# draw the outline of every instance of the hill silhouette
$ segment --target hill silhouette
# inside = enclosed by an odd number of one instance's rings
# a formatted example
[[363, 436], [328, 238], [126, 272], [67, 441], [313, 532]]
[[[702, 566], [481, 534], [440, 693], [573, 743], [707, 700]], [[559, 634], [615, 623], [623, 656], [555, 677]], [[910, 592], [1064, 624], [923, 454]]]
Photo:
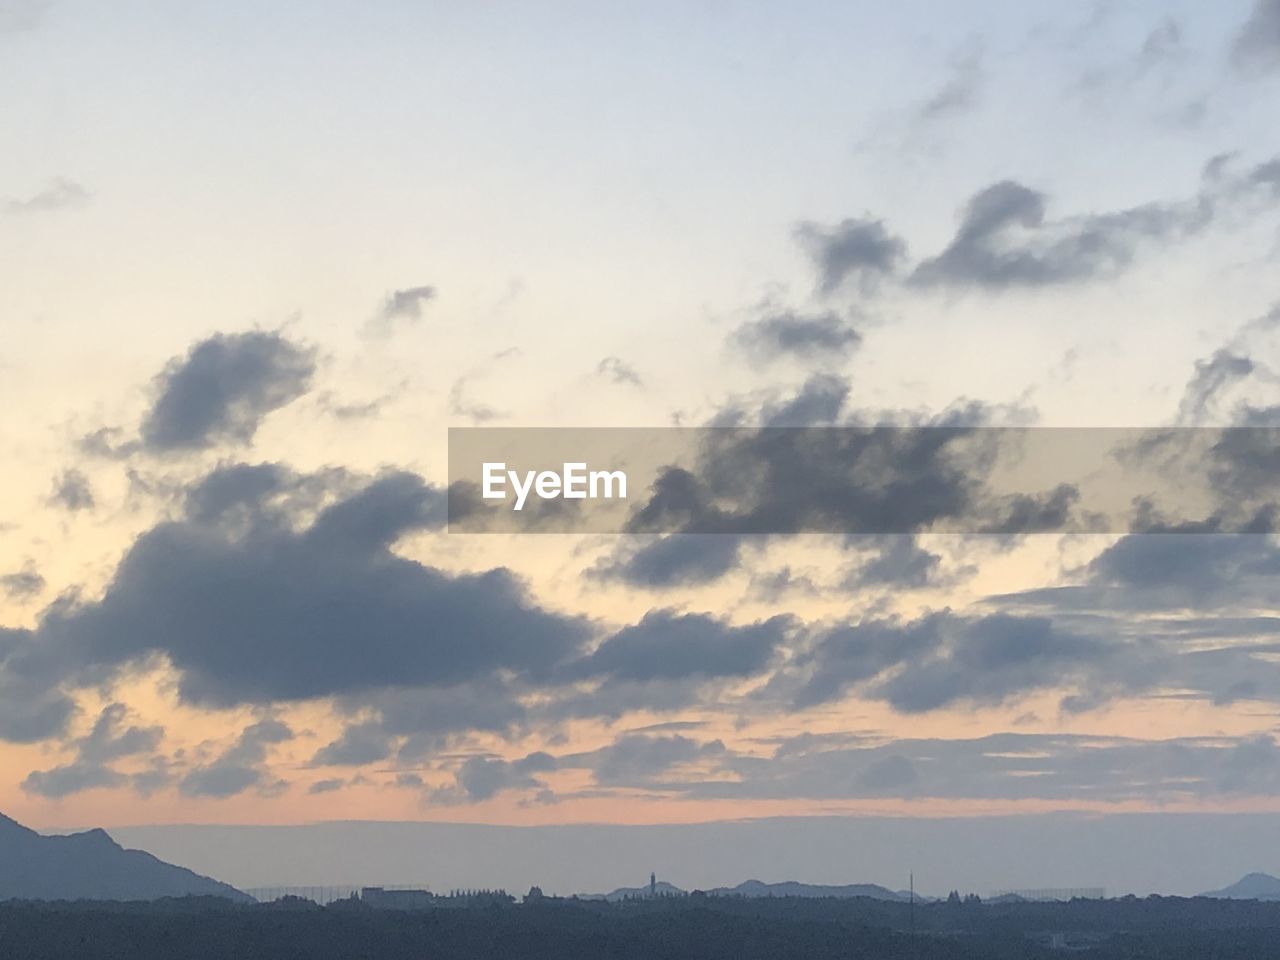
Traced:
[[[606, 894], [584, 895], [583, 899], [613, 902], [646, 898], [650, 896], [650, 887], [646, 885], [641, 887], [628, 887], [618, 888]], [[654, 892], [659, 896], [682, 896], [687, 892], [674, 885], [664, 881], [657, 881]]]
[[1235, 899], [1273, 901], [1280, 901], [1280, 878], [1261, 873], [1250, 873], [1237, 882], [1221, 890], [1206, 893], [1201, 896], [1220, 899]]
[[0, 813], [0, 900], [153, 900], [167, 897], [212, 896], [240, 902], [253, 902], [250, 897], [228, 885], [162, 861], [145, 852], [124, 849], [101, 829], [63, 836], [43, 836]]
[[[732, 887], [718, 887], [700, 891], [710, 896], [754, 898], [777, 897], [806, 898], [837, 898], [841, 899], [862, 898], [890, 901], [906, 901], [909, 894], [894, 891], [876, 884], [823, 885], [791, 881], [767, 883], [752, 878]], [[584, 899], [594, 899], [614, 902], [650, 897], [650, 889], [647, 885], [642, 887], [623, 887], [602, 895], [585, 895]], [[684, 896], [688, 891], [664, 881], [658, 881], [654, 891], [658, 896]], [[925, 899], [917, 894], [916, 898], [919, 903]]]
[[820, 885], [792, 881], [768, 883], [753, 879], [742, 882], [734, 887], [722, 887], [707, 891], [710, 895], [752, 897], [847, 898], [864, 897], [879, 900], [906, 900], [907, 896], [875, 884]]

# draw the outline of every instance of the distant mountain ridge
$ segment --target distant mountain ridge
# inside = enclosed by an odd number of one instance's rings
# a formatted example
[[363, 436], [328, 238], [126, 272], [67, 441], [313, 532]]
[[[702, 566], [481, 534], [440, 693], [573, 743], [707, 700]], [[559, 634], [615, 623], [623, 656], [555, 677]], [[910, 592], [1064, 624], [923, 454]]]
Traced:
[[1244, 899], [1270, 901], [1280, 901], [1280, 878], [1261, 873], [1250, 873], [1237, 882], [1221, 890], [1205, 893], [1200, 896], [1219, 899]]
[[[648, 897], [651, 895], [650, 887], [646, 885], [642, 887], [628, 887], [618, 888], [606, 894], [592, 894], [580, 895], [581, 899], [604, 900], [611, 902]], [[655, 886], [653, 892], [660, 896], [686, 896], [686, 891], [665, 881], [658, 881]]]
[[789, 881], [774, 883], [766, 883], [752, 878], [734, 887], [721, 887], [706, 891], [710, 895], [723, 896], [766, 897], [837, 898], [847, 899], [863, 897], [872, 899], [893, 901], [906, 900], [907, 896], [875, 884], [822, 885]]
[[216, 896], [239, 902], [253, 902], [251, 897], [228, 885], [162, 861], [144, 851], [123, 849], [101, 828], [64, 836], [43, 836], [0, 813], [0, 900], [153, 900], [165, 897]]
[[[775, 897], [822, 898], [865, 898], [889, 901], [906, 901], [910, 895], [904, 892], [896, 892], [875, 884], [824, 885], [787, 881], [769, 884], [752, 878], [733, 887], [718, 887], [700, 891], [710, 896], [756, 898]], [[600, 899], [614, 901], [650, 897], [650, 887], [621, 887], [603, 895], [587, 895], [586, 899]], [[664, 881], [656, 882], [654, 893], [659, 896], [684, 896], [689, 892]], [[917, 894], [917, 902], [926, 899]]]

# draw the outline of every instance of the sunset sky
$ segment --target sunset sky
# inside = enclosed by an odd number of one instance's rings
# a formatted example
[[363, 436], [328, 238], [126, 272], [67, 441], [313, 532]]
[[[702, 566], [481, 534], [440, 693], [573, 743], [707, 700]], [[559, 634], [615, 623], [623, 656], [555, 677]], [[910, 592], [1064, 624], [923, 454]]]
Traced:
[[443, 529], [447, 431], [451, 427], [939, 424], [1131, 427], [1280, 426], [1280, 1], [793, 2], [515, 3], [0, 0], [0, 734], [0, 811], [33, 826], [401, 820], [658, 823], [842, 812], [939, 816], [1061, 811], [1280, 811], [1280, 546], [1268, 472], [1222, 478], [1222, 502], [1260, 517], [1256, 534], [954, 536], [918, 529], [892, 536], [468, 535]]

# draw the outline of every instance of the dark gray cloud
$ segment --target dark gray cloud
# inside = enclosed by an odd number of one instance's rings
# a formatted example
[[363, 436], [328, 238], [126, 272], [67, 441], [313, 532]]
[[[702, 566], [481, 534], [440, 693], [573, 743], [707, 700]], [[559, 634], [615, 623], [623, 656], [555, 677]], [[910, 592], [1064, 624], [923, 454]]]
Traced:
[[143, 754], [151, 754], [157, 749], [164, 735], [163, 727], [126, 725], [128, 710], [122, 703], [113, 703], [103, 709], [90, 732], [84, 737], [71, 741], [68, 745], [77, 754], [72, 762], [46, 770], [31, 772], [22, 783], [22, 788], [27, 792], [48, 798], [59, 798], [90, 789], [123, 786], [134, 779], [111, 766], [112, 761]]
[[265, 719], [246, 727], [234, 743], [210, 763], [195, 766], [183, 776], [178, 787], [185, 796], [224, 798], [233, 796], [251, 788], [270, 794], [278, 793], [287, 787], [285, 783], [272, 777], [265, 764], [271, 746], [291, 740], [295, 734], [287, 725], [277, 720]]
[[643, 380], [634, 368], [617, 356], [610, 356], [601, 360], [596, 369], [597, 375], [606, 378], [615, 384], [628, 385], [639, 388], [644, 386]]
[[11, 599], [19, 602], [29, 600], [40, 594], [46, 586], [45, 578], [32, 567], [28, 566], [23, 570], [8, 574], [0, 575], [0, 591], [7, 595]]
[[1166, 63], [1180, 59], [1187, 52], [1181, 24], [1171, 16], [1166, 18], [1148, 33], [1139, 52], [1138, 63], [1138, 72], [1145, 72]]
[[1224, 348], [1217, 351], [1210, 358], [1196, 362], [1194, 375], [1188, 383], [1179, 407], [1178, 422], [1185, 425], [1200, 425], [1214, 413], [1214, 401], [1226, 388], [1247, 378], [1255, 372], [1255, 365], [1250, 357], [1236, 354]]
[[[1230, 690], [1257, 668], [1249, 649], [1227, 650], [1215, 664], [1180, 646], [1181, 638], [1156, 638], [1137, 624], [1100, 617], [1065, 616], [1045, 611], [959, 614], [946, 610], [914, 619], [871, 619], [815, 631], [757, 695], [764, 701], [784, 703], [795, 710], [854, 697], [884, 702], [905, 715], [967, 705], [1009, 704], [1038, 691], [1061, 691], [1064, 711], [1083, 711], [1123, 696], [1152, 694], [1166, 685], [1217, 700], [1238, 696]], [[1280, 695], [1280, 670], [1264, 668], [1259, 688]]]
[[764, 621], [738, 625], [707, 614], [685, 614], [662, 610], [650, 612], [637, 624], [623, 628], [603, 641], [592, 653], [566, 666], [559, 677], [561, 688], [531, 716], [535, 722], [559, 721], [582, 717], [617, 718], [631, 711], [659, 713], [719, 702], [741, 680], [766, 675], [794, 631], [793, 620], [783, 615]]
[[1251, 428], [1222, 432], [1213, 444], [1208, 457], [1208, 474], [1218, 501], [1215, 514], [1223, 519], [1221, 530], [1257, 533], [1277, 532], [1280, 528], [1280, 446], [1280, 408], [1260, 409], [1245, 405], [1236, 412]]
[[[354, 475], [341, 468], [327, 468], [311, 473], [299, 473], [284, 464], [276, 462], [245, 463], [228, 462], [219, 465], [178, 492], [176, 497], [188, 521], [202, 525], [243, 530], [250, 524], [266, 529], [274, 525], [295, 526], [310, 521], [325, 506], [357, 493], [371, 484], [370, 478]], [[429, 528], [439, 519], [430, 515], [442, 499], [431, 492], [423, 498], [424, 522]], [[383, 479], [401, 477], [398, 473], [384, 474]]]
[[[1088, 710], [1120, 695], [1155, 695], [1165, 690], [1222, 704], [1249, 699], [1273, 702], [1280, 698], [1280, 666], [1275, 661], [1280, 620], [1265, 613], [1275, 608], [1275, 582], [1280, 570], [1280, 551], [1273, 537], [1254, 534], [1138, 534], [1119, 539], [1073, 575], [1074, 584], [991, 598], [989, 602], [1013, 613], [1017, 620], [1045, 619], [1073, 662], [1055, 666], [1045, 664], [1049, 683], [1077, 689], [1063, 700], [1064, 710]], [[902, 671], [906, 684], [937, 679], [945, 684], [966, 683], [961, 677], [934, 677], [926, 661]], [[884, 693], [894, 695], [895, 689], [886, 684]]]
[[1280, 572], [1280, 551], [1273, 537], [1242, 534], [1184, 534], [1177, 536], [1140, 534], [1123, 537], [1087, 564], [1085, 583], [1078, 587], [1065, 587], [1036, 592], [1030, 596], [1057, 597], [1060, 601], [1099, 610], [1214, 609], [1263, 606], [1275, 596], [1270, 590]]
[[849, 283], [865, 292], [873, 290], [884, 279], [894, 274], [907, 253], [904, 240], [889, 233], [882, 221], [869, 218], [843, 220], [830, 228], [814, 223], [803, 223], [797, 229], [797, 237], [810, 254], [818, 271], [818, 290], [825, 295], [832, 294]]
[[346, 781], [340, 779], [332, 778], [314, 782], [308, 789], [308, 793], [312, 795], [318, 795], [337, 791], [346, 785]]
[[850, 394], [850, 386], [846, 380], [830, 374], [817, 374], [807, 379], [794, 396], [783, 401], [767, 404], [761, 409], [760, 417], [765, 427], [802, 427], [834, 423], [844, 408]]
[[571, 668], [573, 675], [606, 678], [609, 682], [636, 683], [693, 678], [744, 678], [762, 673], [775, 657], [791, 626], [790, 618], [782, 616], [746, 626], [734, 626], [704, 614], [680, 614], [673, 611], [651, 611], [638, 623], [621, 629]]
[[833, 372], [811, 373], [799, 387], [768, 391], [762, 396], [731, 399], [723, 405], [703, 425], [718, 428], [766, 426], [770, 427], [799, 427], [833, 423], [843, 415], [851, 413], [845, 408], [851, 392], [850, 382], [842, 376]]
[[[627, 520], [627, 533], [663, 536], [625, 541], [591, 571], [591, 575], [649, 589], [697, 586], [713, 582], [742, 567], [747, 538], [811, 532], [861, 534], [855, 549], [875, 548], [882, 556], [865, 561], [846, 581], [846, 587], [886, 584], [895, 578], [904, 587], [939, 583], [939, 561], [903, 540], [872, 535], [959, 528], [1013, 538], [1031, 532], [1063, 530], [1078, 522], [1079, 491], [1068, 483], [1043, 492], [1010, 494], [989, 489], [988, 477], [1004, 445], [1018, 442], [1019, 432], [982, 429], [994, 412], [979, 404], [962, 404], [931, 418], [892, 413], [898, 422], [879, 412], [847, 409], [850, 384], [839, 376], [813, 375], [792, 395], [766, 400], [753, 410], [741, 405], [725, 407], [700, 436], [698, 453], [686, 466], [665, 466]], [[742, 427], [742, 423], [762, 421], [763, 428]]]
[[185, 493], [185, 511], [190, 520], [199, 523], [216, 523], [233, 510], [244, 509], [260, 515], [262, 509], [279, 495], [296, 487], [300, 479], [288, 468], [278, 463], [261, 463], [257, 464], [236, 463], [220, 466], [192, 485]]
[[749, 584], [749, 593], [752, 598], [765, 603], [779, 603], [789, 595], [802, 595], [815, 596], [820, 592], [818, 586], [810, 576], [795, 571], [788, 565], [771, 570], [752, 574]]
[[1172, 510], [1166, 501], [1178, 499], [1167, 491], [1159, 497], [1154, 492], [1137, 498], [1130, 528], [1133, 532], [1233, 532], [1266, 533], [1280, 529], [1280, 455], [1275, 428], [1280, 427], [1280, 407], [1255, 406], [1253, 398], [1273, 398], [1280, 376], [1259, 357], [1269, 357], [1273, 351], [1262, 341], [1280, 326], [1280, 311], [1274, 310], [1247, 323], [1208, 357], [1198, 360], [1179, 404], [1176, 422], [1182, 427], [1202, 428], [1207, 425], [1226, 424], [1219, 429], [1170, 429], [1146, 431], [1120, 453], [1120, 459], [1171, 478], [1180, 478], [1184, 487], [1204, 487], [1209, 499], [1199, 504], [1181, 504]]
[[395, 291], [387, 297], [382, 310], [382, 315], [390, 317], [404, 317], [416, 320], [420, 318], [423, 305], [435, 297], [436, 293], [434, 286], [422, 285]]
[[356, 714], [361, 718], [347, 726], [337, 739], [322, 747], [311, 759], [312, 765], [357, 766], [392, 758], [402, 764], [420, 762], [455, 748], [459, 742], [476, 733], [491, 733], [511, 740], [529, 729], [529, 711], [520, 699], [522, 688], [501, 678], [491, 678], [449, 687], [394, 689], [371, 694], [349, 695], [339, 700], [338, 711]]
[[555, 760], [549, 754], [537, 752], [515, 761], [479, 756], [468, 757], [456, 773], [453, 785], [431, 791], [428, 798], [438, 803], [480, 802], [489, 799], [504, 791], [515, 790], [545, 789], [545, 785], [536, 775], [555, 769]]
[[980, 505], [980, 514], [974, 516], [977, 532], [1013, 538], [1024, 533], [1059, 532], [1071, 527], [1080, 498], [1079, 489], [1070, 483], [1062, 483], [1051, 489], [1035, 494], [1013, 493], [990, 499]]
[[952, 58], [950, 65], [950, 76], [946, 83], [920, 107], [919, 119], [925, 121], [939, 120], [971, 109], [978, 104], [985, 80], [984, 53], [979, 45], [960, 52]]
[[[1212, 158], [1204, 169], [1200, 188], [1189, 197], [1148, 203], [1124, 209], [1050, 218], [1048, 195], [1013, 179], [994, 182], [975, 193], [965, 204], [955, 236], [940, 253], [917, 263], [904, 278], [908, 287], [998, 291], [1019, 288], [1038, 288], [1114, 277], [1129, 267], [1145, 246], [1170, 243], [1205, 232], [1221, 214], [1232, 209], [1253, 211], [1280, 200], [1280, 159], [1272, 159], [1243, 170], [1235, 169], [1230, 154]], [[852, 280], [863, 294], [873, 293], [883, 280], [896, 276], [906, 260], [906, 243], [888, 230], [883, 221], [867, 217], [845, 220], [830, 229], [808, 222], [797, 229], [798, 238], [811, 254], [819, 271], [819, 292], [830, 295]], [[1170, 48], [1181, 42], [1177, 24], [1167, 24], [1150, 35], [1142, 53], [1144, 63], [1171, 56]], [[943, 112], [964, 100], [964, 84], [941, 94], [936, 106]], [[1268, 0], [1263, 6], [1273, 11], [1280, 0]]]
[[863, 737], [791, 739], [779, 742], [772, 756], [728, 754], [711, 776], [666, 785], [674, 794], [697, 797], [850, 799], [884, 797], [1122, 802], [1128, 800], [1159, 802], [1193, 798], [1273, 795], [1280, 784], [1280, 750], [1271, 736], [1144, 740], [1115, 737], [1002, 733], [975, 739], [918, 739], [886, 740]]
[[[80, 183], [61, 177], [53, 180], [42, 190], [28, 197], [0, 201], [0, 213], [11, 216], [17, 216], [55, 211], [83, 205], [89, 201], [91, 194]], [[5, 17], [2, 9], [0, 10], [0, 33], [6, 32], [4, 27]]]
[[440, 530], [446, 521], [446, 497], [442, 491], [425, 483], [417, 474], [401, 471], [385, 473], [363, 488], [339, 500], [321, 511], [306, 534], [308, 546], [317, 550], [340, 549], [376, 556], [384, 555], [405, 533], [417, 530]]
[[872, 537], [866, 545], [874, 548], [868, 561], [854, 568], [843, 582], [846, 587], [852, 589], [876, 585], [900, 589], [921, 588], [938, 582], [941, 574], [941, 557], [922, 548], [916, 537], [907, 535]]
[[678, 767], [722, 758], [727, 752], [722, 740], [699, 742], [681, 735], [658, 736], [634, 734], [623, 735], [609, 745], [594, 751], [565, 756], [556, 760], [559, 769], [586, 769], [591, 771], [597, 783], [603, 786], [659, 787], [658, 778]]
[[217, 334], [194, 345], [185, 357], [172, 360], [155, 381], [156, 398], [141, 427], [142, 444], [148, 451], [161, 453], [205, 449], [221, 442], [248, 444], [267, 415], [301, 397], [310, 387], [315, 368], [315, 350], [293, 343], [278, 332], [255, 331], [237, 334]]
[[[990, 598], [1005, 609], [1028, 611], [1087, 624], [1091, 630], [1106, 629], [1118, 640], [1133, 637], [1201, 642], [1273, 639], [1275, 632], [1273, 617], [1263, 616], [1275, 607], [1274, 582], [1280, 567], [1280, 550], [1274, 537], [1260, 534], [1149, 533], [1128, 535], [1114, 542], [1081, 568], [1070, 573], [1073, 583]], [[1264, 648], [1247, 644], [1227, 651], [1247, 664], [1253, 653], [1265, 654]], [[1260, 661], [1255, 666], [1265, 675], [1271, 670]]]
[[[630, 515], [628, 530], [635, 533], [676, 531], [701, 534], [773, 534], [784, 532], [904, 533], [961, 520], [973, 531], [1004, 533], [1061, 528], [1074, 502], [1074, 489], [1065, 486], [1034, 495], [1003, 496], [989, 492], [985, 485], [1002, 440], [1016, 437], [980, 427], [992, 414], [981, 405], [967, 405], [930, 418], [882, 426], [859, 426], [864, 413], [845, 410], [848, 382], [827, 375], [810, 378], [794, 396], [761, 406], [762, 429], [744, 427], [703, 431], [695, 464], [662, 470], [644, 502]], [[691, 569], [709, 575], [731, 558], [728, 544], [713, 553], [709, 542], [655, 546], [653, 555], [639, 554], [647, 561], [661, 560], [657, 571]], [[700, 554], [709, 562], [695, 566], [691, 560]], [[735, 410], [732, 419], [746, 419]]]
[[793, 357], [805, 360], [838, 360], [846, 357], [862, 343], [862, 336], [857, 329], [834, 312], [807, 315], [791, 311], [780, 311], [743, 325], [736, 330], [732, 337], [733, 342], [753, 357], [765, 361], [786, 357]]
[[853, 690], [915, 659], [923, 659], [934, 654], [941, 648], [940, 621], [935, 617], [918, 622], [905, 624], [898, 621], [873, 621], [852, 625], [843, 625], [818, 633], [805, 650], [771, 679], [764, 693], [766, 697], [786, 699], [794, 707], [800, 709], [840, 699]]
[[1247, 185], [1264, 188], [1271, 191], [1273, 196], [1280, 196], [1280, 157], [1258, 165], [1248, 174], [1245, 181]]
[[[1262, 385], [1268, 390], [1263, 396], [1270, 400], [1280, 382], [1280, 376], [1268, 362], [1275, 351], [1270, 339], [1280, 328], [1280, 307], [1276, 307], [1244, 324], [1219, 348], [1210, 356], [1196, 361], [1194, 372], [1185, 389], [1178, 411], [1178, 423], [1191, 425], [1212, 424], [1231, 424], [1247, 427], [1280, 426], [1280, 417], [1273, 416], [1275, 408], [1258, 406], [1236, 394], [1236, 403], [1229, 409], [1223, 409], [1227, 397], [1233, 395], [1233, 389], [1245, 384]], [[1236, 443], [1250, 431], [1238, 431], [1233, 439]], [[1276, 176], [1280, 184], [1280, 164]], [[1230, 439], [1224, 434], [1223, 441]]]
[[58, 666], [49, 662], [41, 645], [30, 630], [0, 628], [0, 740], [21, 743], [37, 742], [62, 733], [76, 712], [75, 702], [58, 686]]
[[528, 710], [520, 700], [523, 689], [519, 680], [489, 677], [479, 681], [428, 690], [393, 690], [382, 693], [370, 703], [377, 710], [381, 729], [392, 737], [399, 738], [398, 756], [402, 760], [416, 760], [441, 750], [457, 736], [476, 731], [506, 736], [518, 735], [528, 729]]
[[[633, 587], [655, 590], [695, 586], [715, 581], [738, 566], [743, 538], [731, 535], [703, 534], [677, 534], [657, 538], [621, 549], [594, 570], [592, 575], [621, 582]], [[668, 484], [677, 478], [669, 475], [663, 478]]]
[[338, 739], [321, 748], [310, 761], [313, 766], [359, 766], [386, 759], [391, 754], [392, 746], [387, 734], [378, 723], [365, 723], [347, 727]]
[[133, 755], [150, 753], [158, 748], [165, 731], [159, 726], [148, 726], [126, 725], [129, 712], [123, 703], [113, 703], [103, 709], [90, 732], [73, 744], [82, 760], [105, 762]]
[[137, 444], [127, 438], [125, 431], [120, 427], [107, 426], [91, 431], [80, 438], [77, 445], [80, 452], [90, 457], [116, 459], [126, 456], [136, 449]]
[[339, 421], [357, 421], [376, 418], [390, 405], [400, 398], [410, 384], [407, 380], [399, 383], [392, 389], [369, 400], [343, 400], [334, 391], [325, 391], [317, 397], [318, 404]]
[[1108, 670], [1116, 652], [1092, 637], [1073, 634], [1048, 618], [1020, 617], [997, 614], [972, 620], [956, 620], [941, 614], [913, 625], [910, 630], [923, 645], [933, 638], [937, 642], [929, 655], [913, 659], [894, 675], [882, 679], [871, 692], [903, 713], [930, 711], [961, 702], [999, 704], [1040, 689], [1060, 687], [1093, 687], [1100, 672]]
[[1246, 404], [1238, 409], [1237, 414], [1238, 421], [1241, 426], [1252, 427], [1275, 427], [1280, 426], [1280, 405], [1274, 405], [1262, 407]]
[[386, 406], [394, 397], [390, 395], [384, 395], [369, 401], [344, 403], [335, 401], [331, 394], [322, 398], [322, 404], [339, 420], [361, 420], [373, 418], [379, 415]]
[[[590, 636], [585, 622], [540, 611], [506, 569], [454, 576], [397, 555], [391, 548], [405, 534], [440, 528], [444, 518], [444, 494], [411, 474], [392, 472], [322, 508], [309, 525], [298, 529], [270, 510], [237, 514], [234, 523], [210, 522], [210, 489], [194, 499], [196, 515], [156, 526], [138, 538], [124, 557], [100, 601], [60, 605], [47, 613], [41, 631], [47, 650], [60, 654], [66, 672], [119, 668], [157, 654], [165, 657], [180, 674], [179, 694], [189, 702], [223, 705], [297, 700], [408, 687], [448, 687], [505, 672], [532, 679], [547, 675]], [[258, 496], [277, 479], [252, 472], [233, 474]]]
[[128, 777], [114, 769], [103, 764], [91, 763], [76, 763], [39, 771], [32, 771], [21, 783], [23, 791], [50, 799], [58, 799], [74, 794], [94, 789], [119, 787], [128, 783]]
[[728, 754], [721, 740], [702, 743], [680, 735], [659, 736], [633, 733], [622, 736], [613, 743], [597, 750], [555, 757], [544, 752], [534, 753], [514, 761], [479, 755], [466, 758], [455, 771], [453, 783], [428, 792], [429, 799], [441, 803], [451, 803], [483, 801], [507, 791], [532, 792], [538, 802], [553, 802], [555, 798], [540, 775], [559, 770], [588, 770], [599, 786], [662, 790], [664, 775], [689, 766], [717, 762]]
[[1053, 222], [1047, 218], [1047, 195], [1009, 179], [984, 188], [968, 202], [955, 237], [941, 253], [918, 264], [909, 280], [918, 287], [975, 287], [996, 290], [1018, 287], [1040, 287], [1115, 275], [1132, 261], [1141, 242], [1192, 233], [1208, 225], [1212, 218], [1212, 203], [1202, 196], [1186, 203], [1155, 203], [1112, 213], [1087, 215]]
[[1232, 52], [1235, 65], [1246, 73], [1255, 74], [1267, 73], [1280, 69], [1280, 0], [1256, 0], [1249, 18], [1241, 28], [1235, 40]]
[[1168, 243], [1200, 233], [1209, 227], [1222, 210], [1260, 196], [1270, 205], [1280, 198], [1280, 162], [1274, 159], [1241, 171], [1233, 169], [1227, 157], [1216, 157], [1206, 165], [1200, 190], [1187, 199], [1153, 202], [1125, 209], [1053, 219], [1048, 216], [1048, 195], [1011, 179], [997, 182], [977, 192], [965, 205], [956, 234], [942, 252], [917, 264], [907, 282], [918, 288], [981, 289], [995, 291], [1018, 288], [1035, 288], [1114, 277], [1129, 267], [1144, 245], [1159, 242]]
[[434, 300], [437, 294], [436, 288], [427, 284], [396, 290], [387, 295], [377, 313], [366, 326], [366, 333], [373, 336], [385, 337], [391, 335], [400, 323], [416, 323], [421, 319], [425, 305]]
[[536, 775], [553, 770], [589, 770], [595, 785], [581, 794], [596, 797], [601, 789], [629, 789], [686, 799], [787, 799], [842, 800], [877, 798], [1080, 801], [1157, 803], [1193, 799], [1272, 796], [1280, 789], [1280, 748], [1272, 736], [1198, 737], [1157, 740], [1100, 736], [1001, 733], [973, 739], [894, 739], [865, 734], [802, 735], [760, 743], [765, 750], [728, 749], [720, 740], [700, 741], [682, 736], [625, 735], [599, 750], [556, 757], [538, 753], [514, 762], [478, 755], [462, 761], [453, 785], [431, 792], [432, 798], [444, 802], [487, 799], [505, 791], [536, 792], [536, 800], [549, 800], [546, 784]]
[[470, 377], [459, 377], [451, 387], [449, 397], [449, 411], [454, 416], [464, 418], [474, 425], [483, 424], [510, 416], [508, 412], [468, 397]]
[[[452, 576], [402, 557], [393, 548], [405, 535], [442, 528], [444, 495], [412, 474], [394, 473], [363, 482], [340, 471], [307, 477], [275, 463], [223, 465], [195, 482], [178, 501], [185, 513], [142, 534], [127, 553], [99, 599], [62, 598], [45, 612], [38, 633], [11, 631], [0, 659], [0, 685], [14, 692], [0, 713], [0, 730], [12, 739], [41, 739], [65, 726], [71, 707], [58, 689], [100, 683], [157, 657], [174, 668], [182, 701], [208, 706], [261, 705], [330, 697], [352, 718], [342, 736], [313, 754], [315, 765], [361, 765], [395, 757], [402, 763], [430, 757], [478, 730], [508, 737], [561, 716], [613, 716], [630, 709], [660, 710], [698, 702], [703, 688], [766, 672], [790, 629], [782, 618], [741, 627], [704, 615], [655, 612], [588, 649], [597, 629], [582, 620], [541, 611], [507, 571]], [[193, 794], [228, 796], [247, 788], [271, 788], [261, 763], [245, 761], [247, 747], [180, 772], [182, 789]], [[95, 780], [87, 760], [79, 765], [85, 783]], [[536, 692], [536, 714], [523, 700]]]
[[73, 513], [92, 509], [95, 505], [95, 499], [90, 481], [83, 472], [75, 468], [68, 468], [55, 478], [49, 502]]

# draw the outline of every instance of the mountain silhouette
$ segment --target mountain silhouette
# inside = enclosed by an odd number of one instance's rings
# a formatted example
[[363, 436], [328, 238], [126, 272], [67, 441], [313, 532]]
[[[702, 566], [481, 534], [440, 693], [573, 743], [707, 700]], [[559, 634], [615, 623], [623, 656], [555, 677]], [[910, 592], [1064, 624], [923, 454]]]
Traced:
[[1250, 873], [1236, 883], [1221, 890], [1201, 894], [1205, 897], [1221, 899], [1243, 899], [1269, 901], [1280, 901], [1280, 878], [1261, 873]]
[[[773, 897], [828, 898], [850, 899], [863, 897], [878, 900], [895, 901], [907, 901], [908, 893], [896, 892], [875, 884], [823, 885], [802, 883], [793, 881], [766, 883], [752, 878], [733, 887], [718, 887], [701, 891], [709, 896], [756, 898]], [[649, 886], [619, 888], [605, 895], [588, 895], [585, 899], [602, 899], [610, 901], [644, 898], [650, 895]], [[658, 881], [654, 891], [659, 895], [684, 895], [686, 891], [664, 881]], [[916, 901], [922, 901], [926, 899], [917, 894]]]
[[[632, 899], [640, 899], [649, 897], [651, 892], [649, 885], [641, 887], [626, 887], [616, 889], [606, 894], [587, 894], [581, 899], [603, 900], [614, 902]], [[664, 881], [657, 881], [653, 892], [660, 896], [680, 896], [685, 894], [684, 890]]]
[[908, 899], [905, 895], [876, 884], [821, 885], [790, 881], [774, 883], [766, 883], [752, 879], [731, 887], [716, 888], [707, 892], [712, 895], [721, 896], [763, 897], [852, 898], [864, 897], [873, 899], [897, 901]]
[[166, 897], [213, 896], [241, 902], [253, 902], [250, 897], [228, 885], [166, 863], [145, 852], [124, 849], [101, 829], [63, 836], [43, 836], [0, 813], [0, 900], [152, 900]]

